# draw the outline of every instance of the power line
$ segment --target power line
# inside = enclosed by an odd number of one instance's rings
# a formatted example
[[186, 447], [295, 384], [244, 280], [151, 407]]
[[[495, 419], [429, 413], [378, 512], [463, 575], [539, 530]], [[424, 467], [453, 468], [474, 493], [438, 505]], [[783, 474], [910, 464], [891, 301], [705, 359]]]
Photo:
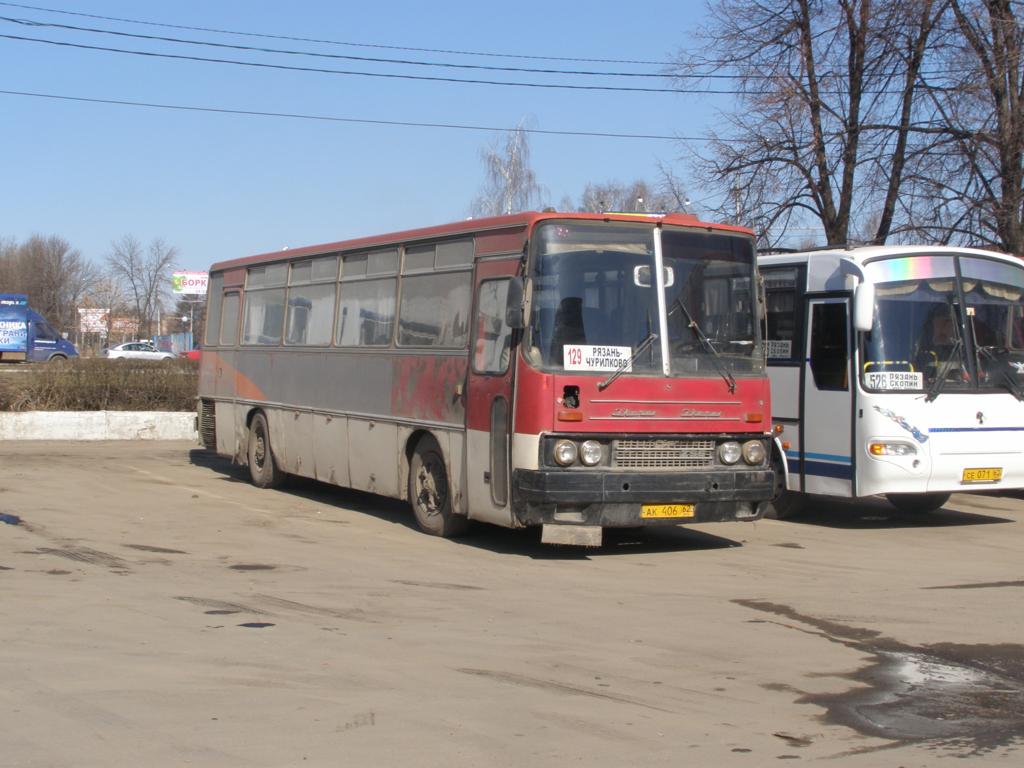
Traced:
[[576, 70], [569, 70], [495, 66], [359, 56], [241, 45], [163, 36], [137, 34], [113, 30], [37, 21], [4, 16], [0, 16], [0, 21], [26, 26], [85, 32], [152, 41], [166, 42], [226, 49], [298, 56], [414, 66], [540, 74], [546, 74], [667, 79], [675, 76], [667, 74], [646, 72], [642, 73]]
[[578, 84], [518, 82], [389, 73], [379, 73], [254, 62], [218, 58], [135, 50], [75, 43], [23, 36], [0, 34], [0, 38], [18, 41], [40, 43], [56, 46], [165, 59], [234, 65], [246, 67], [292, 71], [405, 80], [551, 89], [611, 92], [669, 93], [686, 94], [735, 94], [737, 91], [706, 89], [683, 89], [625, 86], [585, 85]]
[[[144, 51], [7, 34], [0, 34], [0, 39], [46, 44], [54, 46], [172, 60], [231, 65], [244, 67], [299, 72], [403, 80], [526, 88], [627, 93], [662, 93], [686, 95], [715, 95], [772, 96], [772, 91], [743, 91], [731, 89], [656, 88], [652, 87], [571, 84], [492, 80], [346, 70], [245, 61], [232, 59]], [[864, 94], [884, 94], [889, 92], [882, 90], [864, 90]], [[818, 91], [823, 95], [846, 95], [842, 92]]]
[[[75, 96], [0, 89], [0, 94], [44, 99], [181, 111], [210, 113], [245, 116], [284, 118], [329, 122], [404, 127], [448, 129], [484, 132], [507, 132], [514, 129], [501, 127], [464, 124], [368, 119], [321, 115], [208, 107]], [[525, 133], [543, 135], [625, 139], [702, 142], [706, 139], [696, 137], [588, 131], [580, 131], [521, 128]]]
[[472, 56], [532, 60], [588, 63], [672, 66], [674, 62], [645, 60], [634, 60], [603, 58], [582, 58], [489, 52], [365, 43], [233, 30], [155, 22], [128, 18], [107, 16], [8, 2], [0, 2], [0, 6], [11, 7], [79, 17], [164, 28], [261, 38], [352, 47]]

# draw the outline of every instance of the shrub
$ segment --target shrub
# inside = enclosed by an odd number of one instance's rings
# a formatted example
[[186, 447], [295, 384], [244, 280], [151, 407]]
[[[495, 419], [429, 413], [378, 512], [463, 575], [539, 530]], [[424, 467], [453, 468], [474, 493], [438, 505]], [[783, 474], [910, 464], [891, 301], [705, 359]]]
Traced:
[[77, 359], [61, 363], [5, 365], [0, 372], [0, 411], [94, 411], [98, 410], [179, 411], [194, 411], [198, 380], [197, 362], [187, 360], [157, 361], [96, 359]]

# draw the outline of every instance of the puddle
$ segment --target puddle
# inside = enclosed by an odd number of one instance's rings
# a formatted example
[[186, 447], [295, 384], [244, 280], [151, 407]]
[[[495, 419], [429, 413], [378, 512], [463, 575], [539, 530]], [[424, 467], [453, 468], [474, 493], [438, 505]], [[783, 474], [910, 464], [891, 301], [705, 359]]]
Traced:
[[229, 566], [230, 569], [238, 571], [251, 571], [270, 570], [274, 570], [277, 566], [260, 564], [237, 564], [235, 565]]
[[266, 622], [248, 622], [237, 625], [240, 627], [249, 628], [255, 628], [259, 629], [271, 627], [275, 626], [275, 624]]
[[737, 600], [739, 604], [789, 619], [817, 629], [826, 639], [874, 656], [869, 665], [847, 676], [859, 685], [839, 694], [802, 694], [799, 701], [824, 707], [826, 722], [847, 726], [863, 734], [899, 742], [928, 744], [960, 757], [976, 756], [1024, 742], [1024, 645], [972, 645], [938, 644], [915, 648], [867, 630], [800, 614], [787, 606], [760, 601]]

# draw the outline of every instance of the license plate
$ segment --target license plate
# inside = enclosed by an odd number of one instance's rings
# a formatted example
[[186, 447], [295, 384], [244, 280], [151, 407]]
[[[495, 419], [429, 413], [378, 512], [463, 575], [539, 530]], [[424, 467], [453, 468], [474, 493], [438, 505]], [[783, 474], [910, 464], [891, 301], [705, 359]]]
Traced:
[[1002, 468], [965, 468], [962, 473], [962, 483], [992, 483], [1001, 481], [1003, 472]]
[[656, 518], [691, 518], [695, 516], [696, 504], [670, 504], [668, 505], [642, 505], [641, 512], [641, 518], [651, 519]]

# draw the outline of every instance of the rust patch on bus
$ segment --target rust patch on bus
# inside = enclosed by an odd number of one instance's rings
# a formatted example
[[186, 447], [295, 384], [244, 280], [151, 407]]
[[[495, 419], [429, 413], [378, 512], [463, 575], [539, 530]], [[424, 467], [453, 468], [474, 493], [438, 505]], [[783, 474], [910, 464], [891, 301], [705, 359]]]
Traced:
[[392, 414], [399, 417], [427, 419], [442, 421], [460, 421], [464, 410], [461, 389], [464, 385], [467, 362], [464, 358], [430, 356], [432, 357], [403, 357], [395, 360], [391, 406]]

